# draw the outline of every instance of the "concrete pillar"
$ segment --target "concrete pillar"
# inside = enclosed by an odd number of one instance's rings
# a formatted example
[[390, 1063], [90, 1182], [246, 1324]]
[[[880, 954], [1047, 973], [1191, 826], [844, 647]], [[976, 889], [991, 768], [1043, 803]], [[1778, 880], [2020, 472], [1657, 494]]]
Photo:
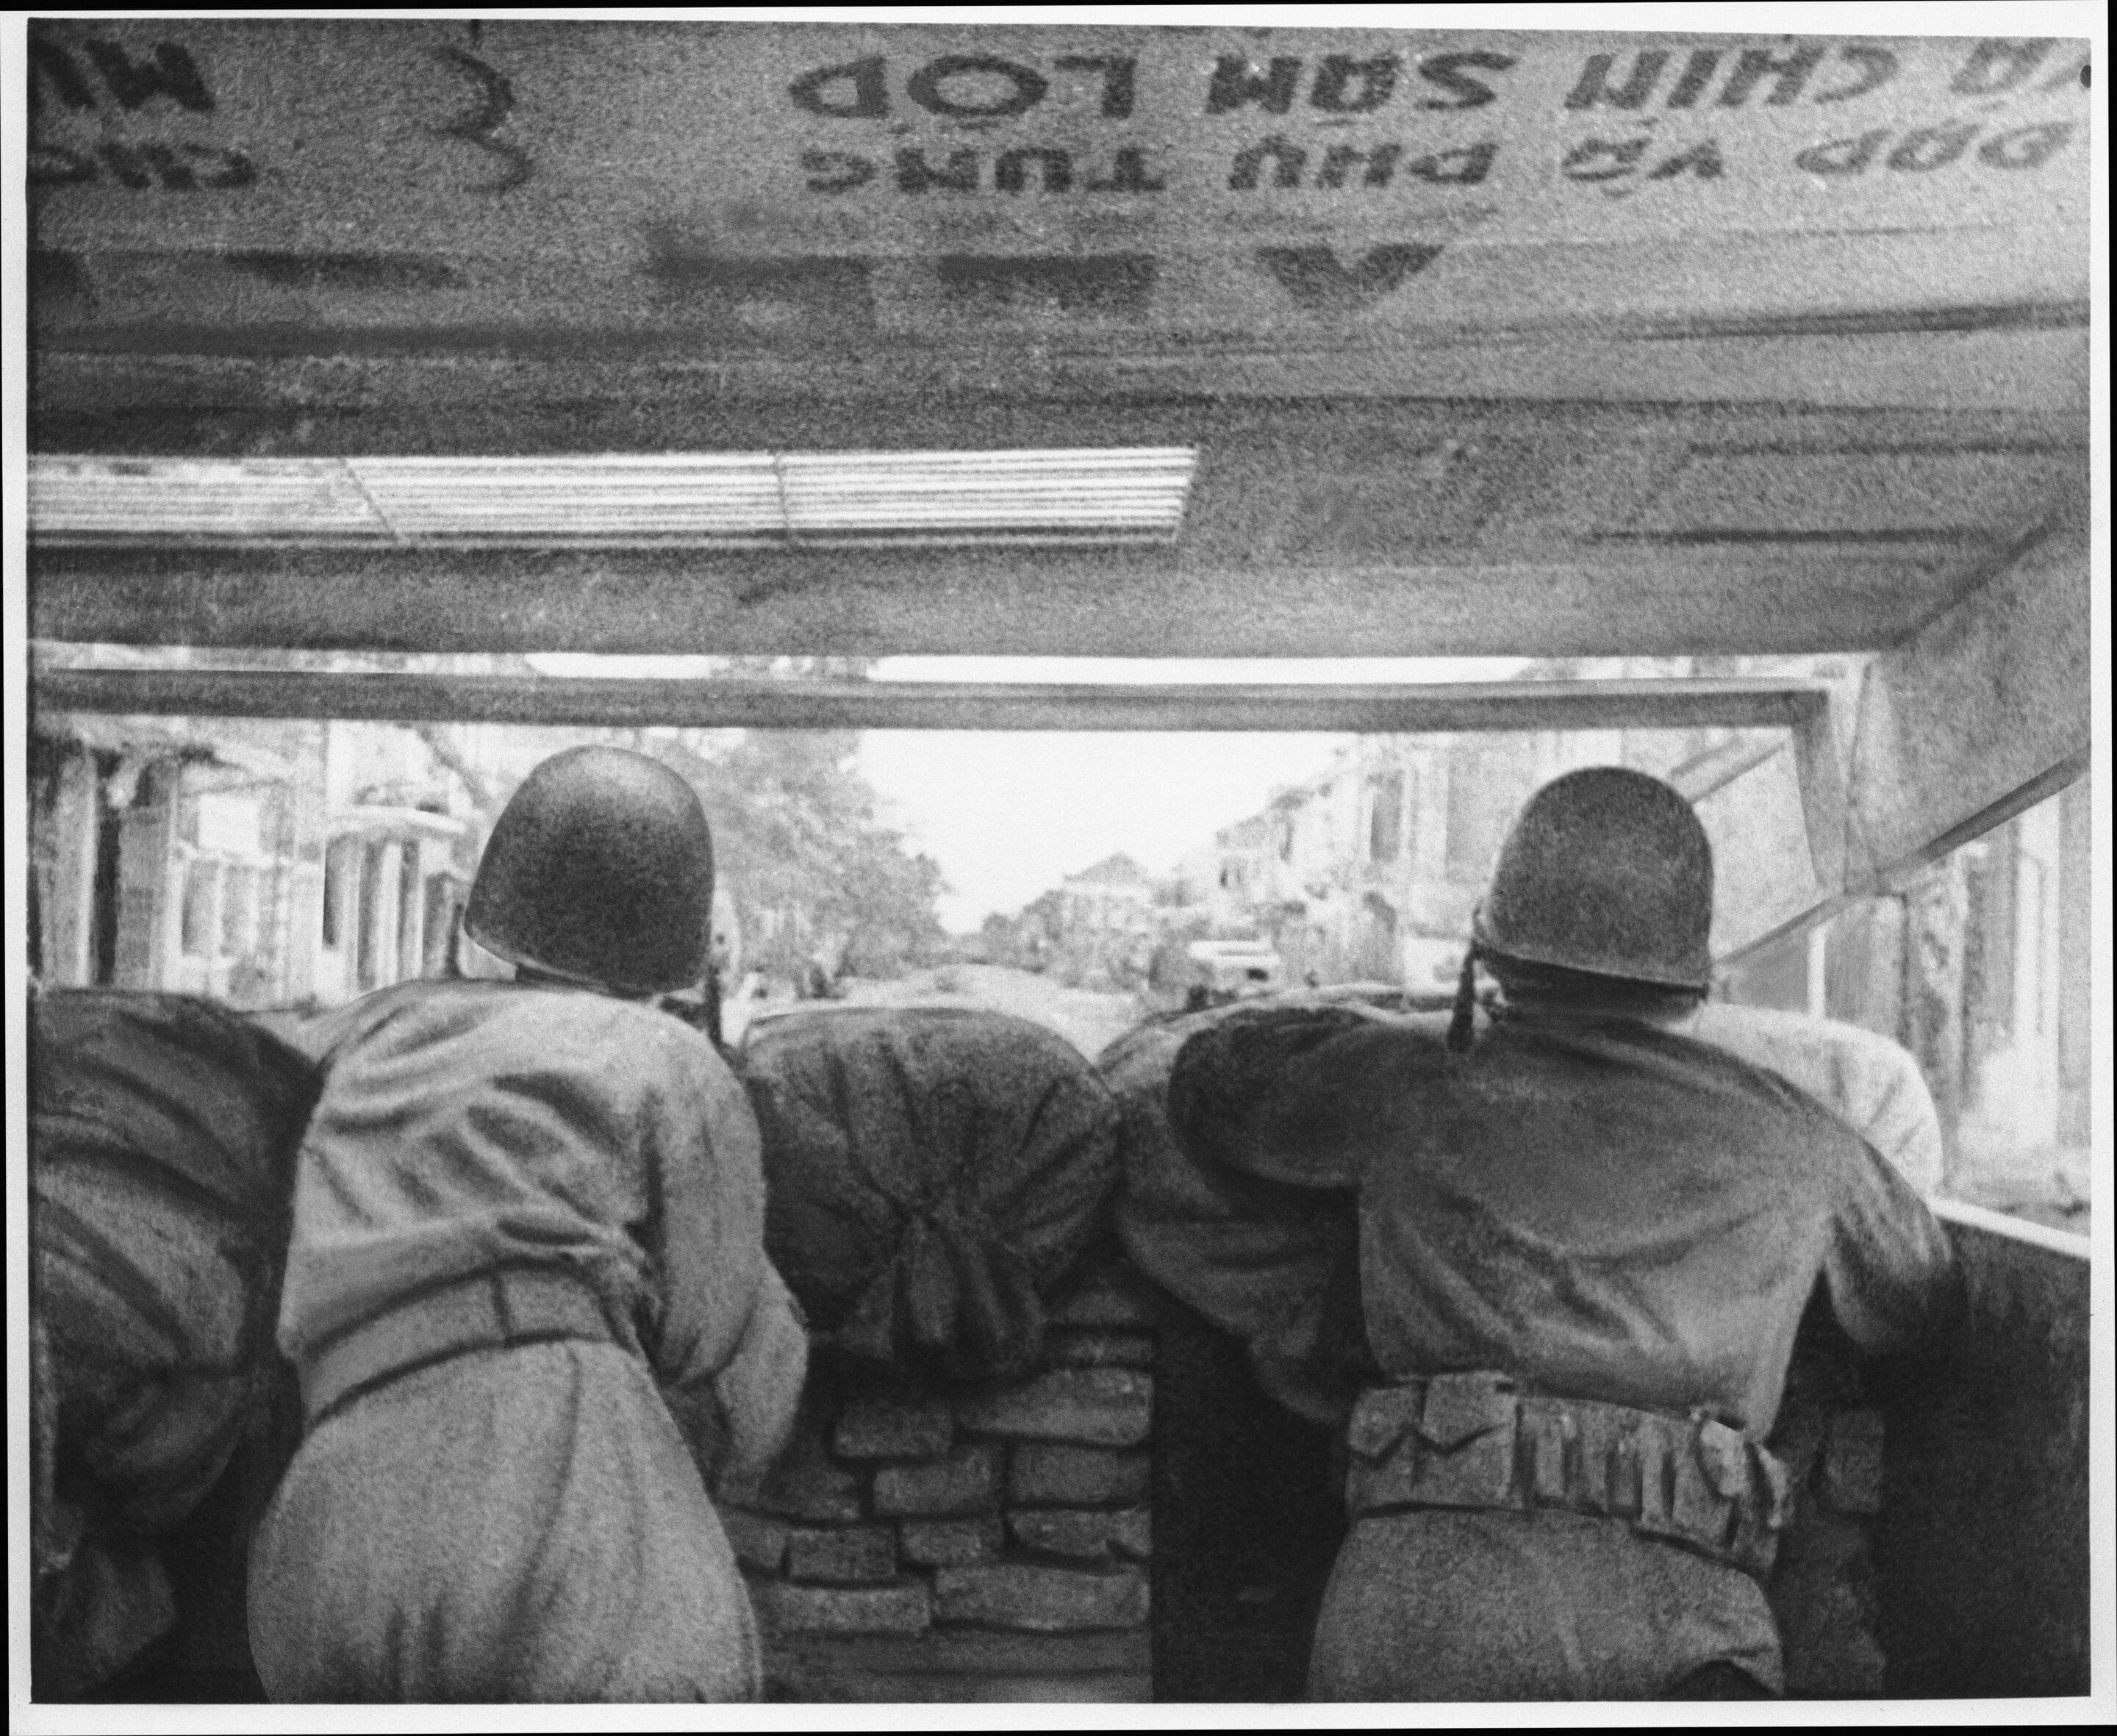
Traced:
[[83, 985], [92, 983], [95, 877], [99, 813], [99, 780], [91, 754], [72, 751], [63, 761], [51, 813], [51, 905], [43, 914], [48, 943], [43, 962], [46, 980], [54, 984]]
[[166, 973], [165, 956], [174, 924], [170, 919], [169, 886], [173, 827], [173, 769], [133, 764], [122, 767], [118, 783], [128, 804], [121, 815], [118, 857], [119, 905], [113, 982], [117, 987], [145, 989], [161, 987]]
[[1943, 1191], [1952, 1191], [1960, 1178], [1958, 1133], [1964, 1103], [1965, 1027], [1963, 1016], [1965, 946], [1969, 911], [1965, 862], [1958, 853], [1935, 865], [1906, 891], [1905, 1043], [1921, 1065], [1940, 1119], [1945, 1144]]
[[289, 1001], [301, 1002], [316, 992], [317, 958], [321, 939], [323, 873], [320, 864], [297, 858], [286, 869], [284, 901], [284, 942], [280, 966], [282, 992]]
[[1854, 904], [1828, 925], [1826, 1012], [1830, 1017], [1858, 1025], [1900, 1043], [1907, 1041], [1904, 1019], [1905, 953], [1905, 900], [1890, 895]]
[[405, 845], [393, 839], [385, 842], [372, 863], [377, 882], [375, 890], [374, 932], [375, 987], [382, 987], [399, 979], [399, 936], [402, 917], [402, 868]]
[[204, 868], [207, 890], [205, 903], [203, 934], [205, 979], [209, 992], [223, 992], [230, 964], [225, 951], [225, 912], [232, 894], [230, 882], [233, 871], [225, 863], [215, 863]]
[[394, 838], [384, 845], [377, 872], [382, 876], [375, 906], [375, 955], [377, 959], [377, 983], [396, 983], [402, 951], [400, 934], [404, 925], [404, 845]]
[[253, 963], [262, 977], [257, 990], [261, 1005], [281, 1002], [288, 997], [288, 952], [293, 938], [291, 926], [293, 790], [288, 784], [279, 784], [265, 794], [265, 850], [270, 861], [258, 874]]
[[2019, 842], [2015, 860], [2013, 1037], [2027, 1091], [2025, 1140], [2045, 1144], [2056, 1139], [2059, 1081], [2058, 1019], [2062, 889], [2062, 817], [2059, 802], [2053, 799], [2027, 811], [2014, 822]]
[[417, 979], [422, 974], [424, 964], [423, 933], [427, 846], [422, 840], [407, 840], [400, 847], [398, 945], [395, 979], [400, 981]]

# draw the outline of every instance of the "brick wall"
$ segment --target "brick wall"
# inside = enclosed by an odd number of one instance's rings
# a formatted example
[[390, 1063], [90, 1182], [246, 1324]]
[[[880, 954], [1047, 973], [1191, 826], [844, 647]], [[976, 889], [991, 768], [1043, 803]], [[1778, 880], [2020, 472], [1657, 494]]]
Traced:
[[768, 1697], [784, 1701], [1146, 1701], [1151, 1698], [1148, 1638], [1149, 1459], [1154, 1342], [1146, 1290], [1134, 1273], [1110, 1262], [1055, 1302], [1043, 1370], [1009, 1384], [947, 1388], [887, 1380], [818, 1358], [795, 1442], [753, 1509], [724, 1512], [764, 1633]]
[[[1114, 1261], [1056, 1301], [1043, 1371], [1016, 1383], [948, 1388], [883, 1379], [818, 1358], [795, 1442], [754, 1509], [723, 1511], [763, 1629], [768, 1698], [797, 1701], [1146, 1701], [1152, 1699], [1149, 1637], [1150, 1457], [1156, 1318], [1143, 1280]], [[1881, 1500], [1881, 1422], [1847, 1364], [1806, 1356], [1797, 1363], [1775, 1443], [1798, 1484], [1796, 1525], [1786, 1537], [1769, 1595], [1783, 1632], [1788, 1692], [1797, 1697], [1859, 1697], [1883, 1692], [1873, 1539]], [[1211, 1635], [1189, 1635], [1178, 1648], [1217, 1659], [1203, 1680], [1180, 1670], [1187, 1697], [1215, 1698], [1235, 1680], [1296, 1696], [1312, 1609], [1304, 1600], [1298, 1635], [1246, 1611], [1212, 1624], [1243, 1629], [1242, 1646], [1273, 1656], [1221, 1657]], [[1227, 1453], [1283, 1520], [1308, 1511], [1275, 1484], [1251, 1429], [1230, 1422]], [[1244, 1380], [1248, 1401], [1284, 1430], [1289, 1421]], [[1268, 1547], [1291, 1560], [1314, 1540], [1289, 1535]], [[1215, 1553], [1209, 1573], [1233, 1567]]]

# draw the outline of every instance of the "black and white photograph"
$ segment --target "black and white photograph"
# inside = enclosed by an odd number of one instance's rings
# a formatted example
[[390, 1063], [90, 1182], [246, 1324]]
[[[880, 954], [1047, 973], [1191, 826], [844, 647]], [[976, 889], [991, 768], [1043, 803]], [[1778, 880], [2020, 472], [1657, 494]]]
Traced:
[[2106, 130], [2096, 6], [1890, 4], [38, 13], [4, 24], [9, 1724], [25, 1730], [1290, 1727], [2114, 1720]]

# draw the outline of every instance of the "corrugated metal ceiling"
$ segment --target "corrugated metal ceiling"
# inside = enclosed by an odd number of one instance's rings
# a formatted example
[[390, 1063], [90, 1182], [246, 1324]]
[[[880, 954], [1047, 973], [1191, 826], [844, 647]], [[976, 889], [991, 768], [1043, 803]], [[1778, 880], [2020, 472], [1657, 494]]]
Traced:
[[763, 453], [542, 457], [341, 458], [281, 460], [31, 456], [29, 490], [33, 540], [48, 546], [155, 542], [418, 545], [832, 546], [915, 544], [1156, 543], [1174, 541], [1181, 523], [1197, 454], [1181, 447], [972, 452]]

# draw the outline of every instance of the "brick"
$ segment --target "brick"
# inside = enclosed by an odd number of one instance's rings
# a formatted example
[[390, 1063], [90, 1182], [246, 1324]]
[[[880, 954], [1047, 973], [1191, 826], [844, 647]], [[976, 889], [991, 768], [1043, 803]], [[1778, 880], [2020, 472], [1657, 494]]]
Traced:
[[1117, 1515], [1105, 1510], [1017, 1508], [1008, 1514], [1008, 1529], [1016, 1542], [1028, 1550], [1078, 1560], [1100, 1561], [1109, 1558]]
[[781, 1580], [752, 1581], [750, 1589], [761, 1625], [769, 1632], [824, 1634], [913, 1633], [925, 1630], [931, 1622], [931, 1600], [924, 1581], [909, 1580], [884, 1586], [851, 1588], [799, 1585]]
[[1031, 1442], [1013, 1449], [1008, 1481], [1008, 1499], [1012, 1503], [1113, 1506], [1144, 1502], [1149, 1492], [1151, 1460], [1146, 1452], [1116, 1452], [1090, 1447]]
[[1883, 1489], [1883, 1418], [1879, 1411], [1861, 1409], [1835, 1411], [1829, 1418], [1822, 1458], [1821, 1492], [1825, 1500], [1840, 1513], [1870, 1517], [1880, 1512]]
[[1046, 1361], [1054, 1367], [1117, 1367], [1148, 1369], [1153, 1365], [1155, 1341], [1152, 1333], [1091, 1328], [1054, 1329], [1047, 1338]]
[[965, 1566], [998, 1559], [1003, 1545], [1000, 1518], [995, 1513], [972, 1518], [902, 1521], [899, 1527], [900, 1552], [905, 1563], [921, 1567]]
[[789, 1456], [767, 1478], [754, 1503], [766, 1512], [784, 1518], [814, 1522], [851, 1522], [864, 1517], [860, 1477], [850, 1471], [817, 1459]]
[[801, 1409], [790, 1444], [764, 1480], [757, 1495], [744, 1504], [782, 1518], [811, 1522], [846, 1522], [863, 1518], [862, 1480], [858, 1474], [831, 1461], [826, 1447], [823, 1399], [818, 1383], [812, 1381], [804, 1396]]
[[1144, 1574], [1133, 1567], [1105, 1573], [1022, 1563], [1003, 1563], [990, 1566], [937, 1569], [934, 1582], [934, 1617], [939, 1621], [1050, 1632], [1140, 1627], [1147, 1619], [1147, 1583]]
[[892, 1527], [867, 1525], [828, 1530], [796, 1529], [788, 1534], [787, 1571], [798, 1582], [850, 1584], [888, 1582], [896, 1577], [897, 1541]]
[[988, 1510], [997, 1503], [1000, 1477], [1000, 1452], [994, 1445], [981, 1444], [960, 1448], [942, 1459], [919, 1464], [885, 1466], [875, 1473], [874, 1489], [875, 1510], [879, 1515], [908, 1517], [948, 1517]]
[[1146, 1440], [1151, 1430], [1151, 1375], [1124, 1368], [1058, 1370], [1015, 1387], [958, 1402], [957, 1417], [967, 1430], [1012, 1438], [1071, 1442], [1103, 1446], [1135, 1446]]
[[1118, 1554], [1135, 1560], [1145, 1560], [1151, 1555], [1150, 1515], [1146, 1508], [1121, 1510], [1017, 1508], [1008, 1514], [1008, 1527], [1015, 1541], [1026, 1549], [1077, 1560], [1101, 1561]]
[[833, 1448], [841, 1457], [854, 1459], [927, 1458], [946, 1453], [954, 1441], [954, 1420], [948, 1405], [936, 1402], [918, 1405], [871, 1402], [850, 1403], [840, 1416], [834, 1434]]
[[790, 1528], [784, 1523], [765, 1516], [739, 1508], [727, 1508], [719, 1510], [722, 1526], [740, 1563], [777, 1573], [784, 1563]]

